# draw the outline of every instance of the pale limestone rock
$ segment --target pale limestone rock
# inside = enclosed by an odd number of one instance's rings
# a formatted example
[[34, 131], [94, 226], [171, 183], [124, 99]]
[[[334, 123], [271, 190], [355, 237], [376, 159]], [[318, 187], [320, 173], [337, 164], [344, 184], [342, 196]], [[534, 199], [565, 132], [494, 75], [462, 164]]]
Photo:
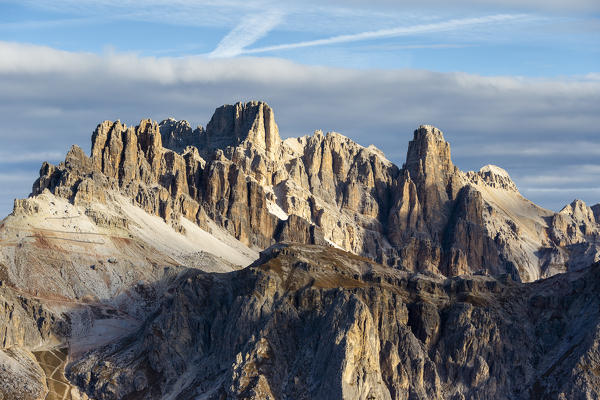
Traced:
[[489, 186], [493, 188], [516, 192], [519, 192], [515, 184], [510, 177], [510, 175], [503, 169], [494, 165], [486, 165], [477, 172], [468, 172], [466, 175], [469, 180], [476, 184]]
[[245, 147], [249, 145], [265, 152], [270, 156], [278, 155], [281, 142], [278, 129], [273, 113], [270, 107], [264, 103], [255, 101], [244, 104], [226, 105], [216, 109], [214, 114], [207, 126], [206, 132], [201, 143], [203, 149], [223, 149], [227, 147], [241, 145]]
[[562, 246], [566, 246], [586, 242], [590, 236], [598, 237], [599, 233], [598, 226], [593, 210], [580, 200], [575, 200], [563, 208], [559, 213], [554, 215], [551, 222], [552, 228], [551, 233], [554, 240]]
[[13, 347], [9, 348], [0, 348], [0, 399], [5, 400], [40, 400], [45, 399], [48, 392], [48, 388], [46, 384], [46, 377], [43, 370], [37, 363], [32, 353], [19, 347]]

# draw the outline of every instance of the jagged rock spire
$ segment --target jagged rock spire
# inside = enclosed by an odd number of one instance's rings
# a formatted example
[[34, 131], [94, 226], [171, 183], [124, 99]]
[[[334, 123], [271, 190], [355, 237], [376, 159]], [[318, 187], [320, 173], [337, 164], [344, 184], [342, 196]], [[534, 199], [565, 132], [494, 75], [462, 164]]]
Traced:
[[430, 125], [421, 125], [414, 133], [413, 140], [409, 144], [405, 166], [406, 170], [410, 173], [411, 178], [418, 184], [422, 181], [425, 183], [446, 182], [449, 174], [453, 173], [455, 168], [451, 160], [450, 151], [450, 145], [444, 140], [443, 133], [438, 129]]
[[234, 105], [225, 105], [216, 109], [214, 114], [207, 126], [205, 137], [205, 145], [207, 149], [224, 148], [228, 146], [236, 146], [244, 142], [258, 149], [264, 150], [269, 155], [276, 155], [281, 145], [278, 127], [275, 121], [273, 111], [266, 103], [257, 101], [244, 103], [239, 102]]
[[406, 162], [404, 166], [404, 178], [399, 181], [396, 204], [391, 216], [390, 227], [394, 241], [401, 243], [405, 241], [407, 233], [416, 231], [434, 238], [439, 237], [449, 217], [451, 205], [449, 201], [455, 199], [462, 184], [461, 174], [451, 161], [449, 144], [444, 140], [443, 133], [438, 129], [430, 125], [421, 125], [414, 133], [413, 140], [409, 142]]

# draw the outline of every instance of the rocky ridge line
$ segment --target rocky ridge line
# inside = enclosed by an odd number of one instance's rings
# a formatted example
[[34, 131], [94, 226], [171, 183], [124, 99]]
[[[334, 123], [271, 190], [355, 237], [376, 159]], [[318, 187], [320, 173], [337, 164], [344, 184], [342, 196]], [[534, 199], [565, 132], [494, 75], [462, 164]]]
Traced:
[[[517, 279], [530, 281], [598, 261], [598, 221], [591, 210], [583, 220], [574, 212], [553, 213], [533, 205], [521, 196], [506, 171], [496, 166], [486, 166], [478, 172], [463, 173], [452, 163], [449, 145], [438, 128], [424, 124], [415, 131], [403, 167], [398, 168], [372, 147], [364, 147], [339, 134], [316, 132], [311, 136], [281, 140], [273, 111], [262, 101], [223, 106], [217, 109], [206, 129], [192, 129], [187, 122], [169, 119], [159, 123], [144, 119], [136, 128], [105, 120], [93, 134], [91, 158], [74, 146], [60, 166], [43, 165], [32, 194], [37, 195], [46, 189], [77, 204], [106, 201], [106, 192], [119, 191], [149, 213], [159, 215], [179, 230], [181, 216], [206, 229], [208, 220], [213, 220], [246, 245], [263, 249], [278, 241], [324, 244], [328, 243], [391, 266], [421, 271], [426, 270], [449, 276], [482, 270], [494, 274], [509, 272]], [[572, 230], [578, 224], [586, 227]]]

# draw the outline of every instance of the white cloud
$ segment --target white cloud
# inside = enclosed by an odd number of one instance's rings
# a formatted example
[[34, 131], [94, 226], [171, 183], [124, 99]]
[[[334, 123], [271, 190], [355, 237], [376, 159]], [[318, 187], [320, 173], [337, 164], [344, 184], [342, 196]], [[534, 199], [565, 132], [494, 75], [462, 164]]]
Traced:
[[548, 187], [569, 190], [583, 186], [590, 187], [598, 187], [598, 179], [600, 176], [600, 164], [571, 164], [565, 165], [562, 163], [557, 163], [557, 165], [549, 167], [546, 171], [528, 174], [517, 177], [518, 181], [530, 190], [547, 190]]
[[[559, 193], [561, 194], [566, 193], [575, 195], [576, 194], [580, 194], [584, 193], [588, 194], [591, 193], [597, 195], [600, 191], [600, 187], [572, 187], [568, 188], [552, 187], [548, 187], [544, 188], [527, 188], [522, 191], [528, 193]], [[563, 203], [567, 205], [567, 202]]]

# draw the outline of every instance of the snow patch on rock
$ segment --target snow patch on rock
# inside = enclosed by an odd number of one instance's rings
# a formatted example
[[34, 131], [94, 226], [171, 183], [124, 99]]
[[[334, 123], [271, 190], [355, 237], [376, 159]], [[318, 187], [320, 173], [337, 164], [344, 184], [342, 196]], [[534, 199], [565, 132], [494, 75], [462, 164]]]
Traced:
[[484, 173], [488, 172], [499, 176], [501, 176], [510, 179], [510, 176], [507, 171], [502, 168], [495, 165], [489, 164], [484, 166], [478, 171]]

